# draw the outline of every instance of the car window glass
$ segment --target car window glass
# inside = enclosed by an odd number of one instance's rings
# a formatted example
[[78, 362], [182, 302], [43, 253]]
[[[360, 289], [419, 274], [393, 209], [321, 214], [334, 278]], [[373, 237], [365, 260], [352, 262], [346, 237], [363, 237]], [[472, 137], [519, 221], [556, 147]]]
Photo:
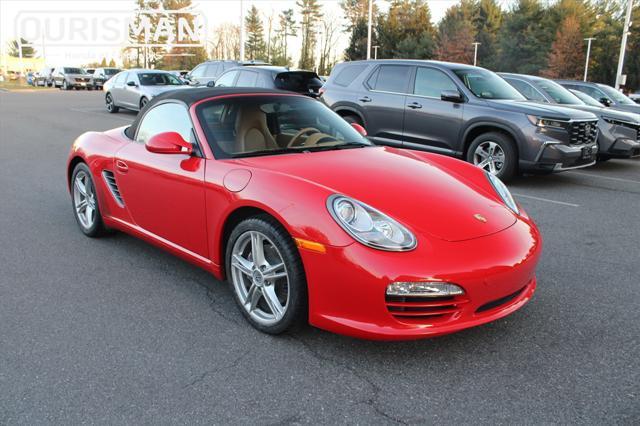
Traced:
[[548, 102], [536, 89], [529, 84], [521, 80], [505, 78], [505, 80], [520, 92], [524, 96], [529, 100], [541, 102]]
[[457, 87], [447, 75], [441, 71], [431, 68], [427, 68], [419, 67], [416, 72], [416, 77], [414, 85], [414, 94], [429, 97], [440, 98], [443, 91], [448, 90], [458, 91]]
[[205, 69], [205, 65], [201, 65], [197, 67], [191, 72], [191, 76], [194, 77], [202, 77], [204, 74]]
[[136, 73], [128, 73], [126, 81], [127, 83], [132, 82], [138, 84], [138, 79], [136, 75]]
[[216, 83], [216, 86], [225, 87], [231, 87], [233, 84], [235, 78], [238, 73], [238, 71], [229, 71], [221, 76]]
[[124, 72], [117, 75], [114, 81], [114, 83], [119, 85], [124, 83], [125, 80], [128, 73]]
[[150, 72], [148, 73], [139, 73], [140, 84], [144, 86], [160, 86], [183, 85], [182, 81], [175, 76], [167, 72]]
[[218, 74], [218, 70], [220, 66], [219, 64], [215, 63], [213, 64], [208, 64], [206, 69], [204, 73], [204, 76], [210, 78], [214, 77]]
[[464, 85], [477, 97], [485, 99], [525, 100], [527, 99], [517, 90], [498, 75], [488, 70], [480, 68], [464, 69], [454, 70], [455, 74]]
[[537, 83], [538, 87], [542, 89], [545, 93], [553, 99], [559, 104], [568, 105], [581, 105], [584, 103], [576, 97], [567, 89], [555, 82], [548, 80], [539, 80]]
[[334, 80], [334, 84], [345, 87], [347, 86], [368, 67], [366, 64], [364, 65], [349, 65], [344, 67], [339, 73]]
[[237, 87], [255, 87], [258, 77], [258, 73], [249, 71], [241, 71], [236, 84]]
[[187, 110], [183, 105], [175, 103], [164, 103], [156, 106], [146, 113], [139, 126], [136, 138], [137, 142], [145, 143], [154, 135], [165, 132], [177, 132], [187, 141], [193, 143], [192, 136], [192, 125]]
[[398, 93], [406, 93], [411, 69], [409, 66], [395, 65], [384, 65], [379, 67], [377, 71], [369, 78], [368, 83], [371, 88], [378, 91], [382, 91]]

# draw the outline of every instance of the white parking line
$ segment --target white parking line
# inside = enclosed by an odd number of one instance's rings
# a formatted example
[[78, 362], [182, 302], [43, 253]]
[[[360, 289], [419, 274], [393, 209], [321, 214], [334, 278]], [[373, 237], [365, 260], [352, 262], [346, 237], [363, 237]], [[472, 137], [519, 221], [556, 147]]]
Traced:
[[553, 200], [545, 198], [538, 197], [532, 196], [516, 193], [511, 193], [516, 196], [529, 199], [546, 202], [562, 205], [570, 207], [580, 207], [580, 205], [566, 202]]
[[594, 178], [604, 179], [623, 182], [640, 184], [640, 181], [622, 178], [617, 178], [598, 175], [590, 174], [591, 173], [575, 172], [566, 172], [564, 173], [583, 176], [586, 176]]

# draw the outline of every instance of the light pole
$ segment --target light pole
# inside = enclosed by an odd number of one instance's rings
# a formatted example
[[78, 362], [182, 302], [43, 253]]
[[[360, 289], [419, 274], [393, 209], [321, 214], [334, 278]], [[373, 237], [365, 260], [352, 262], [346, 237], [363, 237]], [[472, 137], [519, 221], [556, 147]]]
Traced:
[[368, 25], [367, 46], [367, 51], [366, 58], [367, 60], [371, 59], [371, 55], [372, 33], [372, 12], [373, 0], [369, 0], [368, 7]]
[[615, 87], [617, 90], [622, 83], [622, 75], [627, 38], [631, 24], [630, 20], [632, 11], [633, 0], [628, 0], [628, 2], [622, 38], [619, 58], [616, 76]]
[[244, 13], [243, 0], [240, 0], [240, 44], [239, 59], [240, 61], [244, 61], [245, 52], [244, 33]]
[[586, 38], [583, 40], [587, 41], [587, 49], [585, 65], [584, 76], [583, 81], [587, 82], [588, 70], [589, 58], [590, 56], [591, 42], [597, 38], [591, 37], [590, 38]]
[[376, 46], [372, 46], [374, 50], [374, 59], [378, 60], [377, 59], [377, 53], [380, 46], [378, 45], [374, 45]]
[[473, 42], [474, 50], [474, 61], [473, 65], [476, 66], [477, 62], [477, 57], [478, 45], [482, 44], [478, 42]]

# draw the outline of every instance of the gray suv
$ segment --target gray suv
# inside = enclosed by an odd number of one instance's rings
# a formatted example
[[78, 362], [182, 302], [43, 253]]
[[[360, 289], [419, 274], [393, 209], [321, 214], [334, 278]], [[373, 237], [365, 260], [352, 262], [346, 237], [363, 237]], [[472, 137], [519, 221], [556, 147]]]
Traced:
[[429, 151], [463, 158], [506, 180], [520, 171], [535, 172], [551, 172], [589, 166], [595, 163], [597, 151], [597, 117], [588, 112], [530, 102], [498, 75], [485, 69], [461, 64], [416, 60], [376, 60], [338, 63], [321, 91], [321, 100], [348, 121], [364, 126], [371, 140], [376, 143]]
[[598, 154], [598, 160], [606, 160], [612, 158], [627, 158], [640, 156], [640, 115], [628, 112], [619, 111], [606, 108], [600, 103], [596, 106], [586, 104], [567, 89], [552, 80], [540, 77], [519, 74], [499, 73], [504, 79], [528, 99], [536, 102], [556, 104], [580, 110], [594, 113], [599, 119], [598, 126], [599, 130], [598, 143], [599, 147]]
[[192, 85], [206, 85], [210, 82], [217, 82], [218, 78], [225, 72], [230, 69], [236, 67], [258, 65], [269, 65], [265, 62], [259, 61], [246, 61], [224, 60], [213, 60], [204, 62], [198, 65], [185, 75], [185, 79]]
[[619, 91], [610, 86], [604, 84], [598, 83], [570, 80], [555, 80], [560, 84], [566, 88], [580, 91], [590, 96], [607, 107], [617, 110], [636, 113], [640, 113], [640, 106], [632, 100]]

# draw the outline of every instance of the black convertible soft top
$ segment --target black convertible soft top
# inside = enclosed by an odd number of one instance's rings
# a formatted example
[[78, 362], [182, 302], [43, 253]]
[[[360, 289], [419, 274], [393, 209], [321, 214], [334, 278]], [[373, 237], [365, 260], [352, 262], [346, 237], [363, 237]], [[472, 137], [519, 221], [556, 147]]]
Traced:
[[125, 133], [129, 138], [133, 138], [143, 116], [143, 112], [152, 107], [156, 104], [166, 100], [177, 100], [183, 102], [189, 107], [193, 104], [201, 100], [213, 97], [219, 96], [239, 94], [282, 94], [297, 95], [291, 92], [271, 89], [254, 88], [222, 87], [204, 87], [202, 88], [192, 88], [172, 90], [163, 93], [155, 97], [149, 102], [145, 106], [138, 114], [133, 123], [125, 129]]

